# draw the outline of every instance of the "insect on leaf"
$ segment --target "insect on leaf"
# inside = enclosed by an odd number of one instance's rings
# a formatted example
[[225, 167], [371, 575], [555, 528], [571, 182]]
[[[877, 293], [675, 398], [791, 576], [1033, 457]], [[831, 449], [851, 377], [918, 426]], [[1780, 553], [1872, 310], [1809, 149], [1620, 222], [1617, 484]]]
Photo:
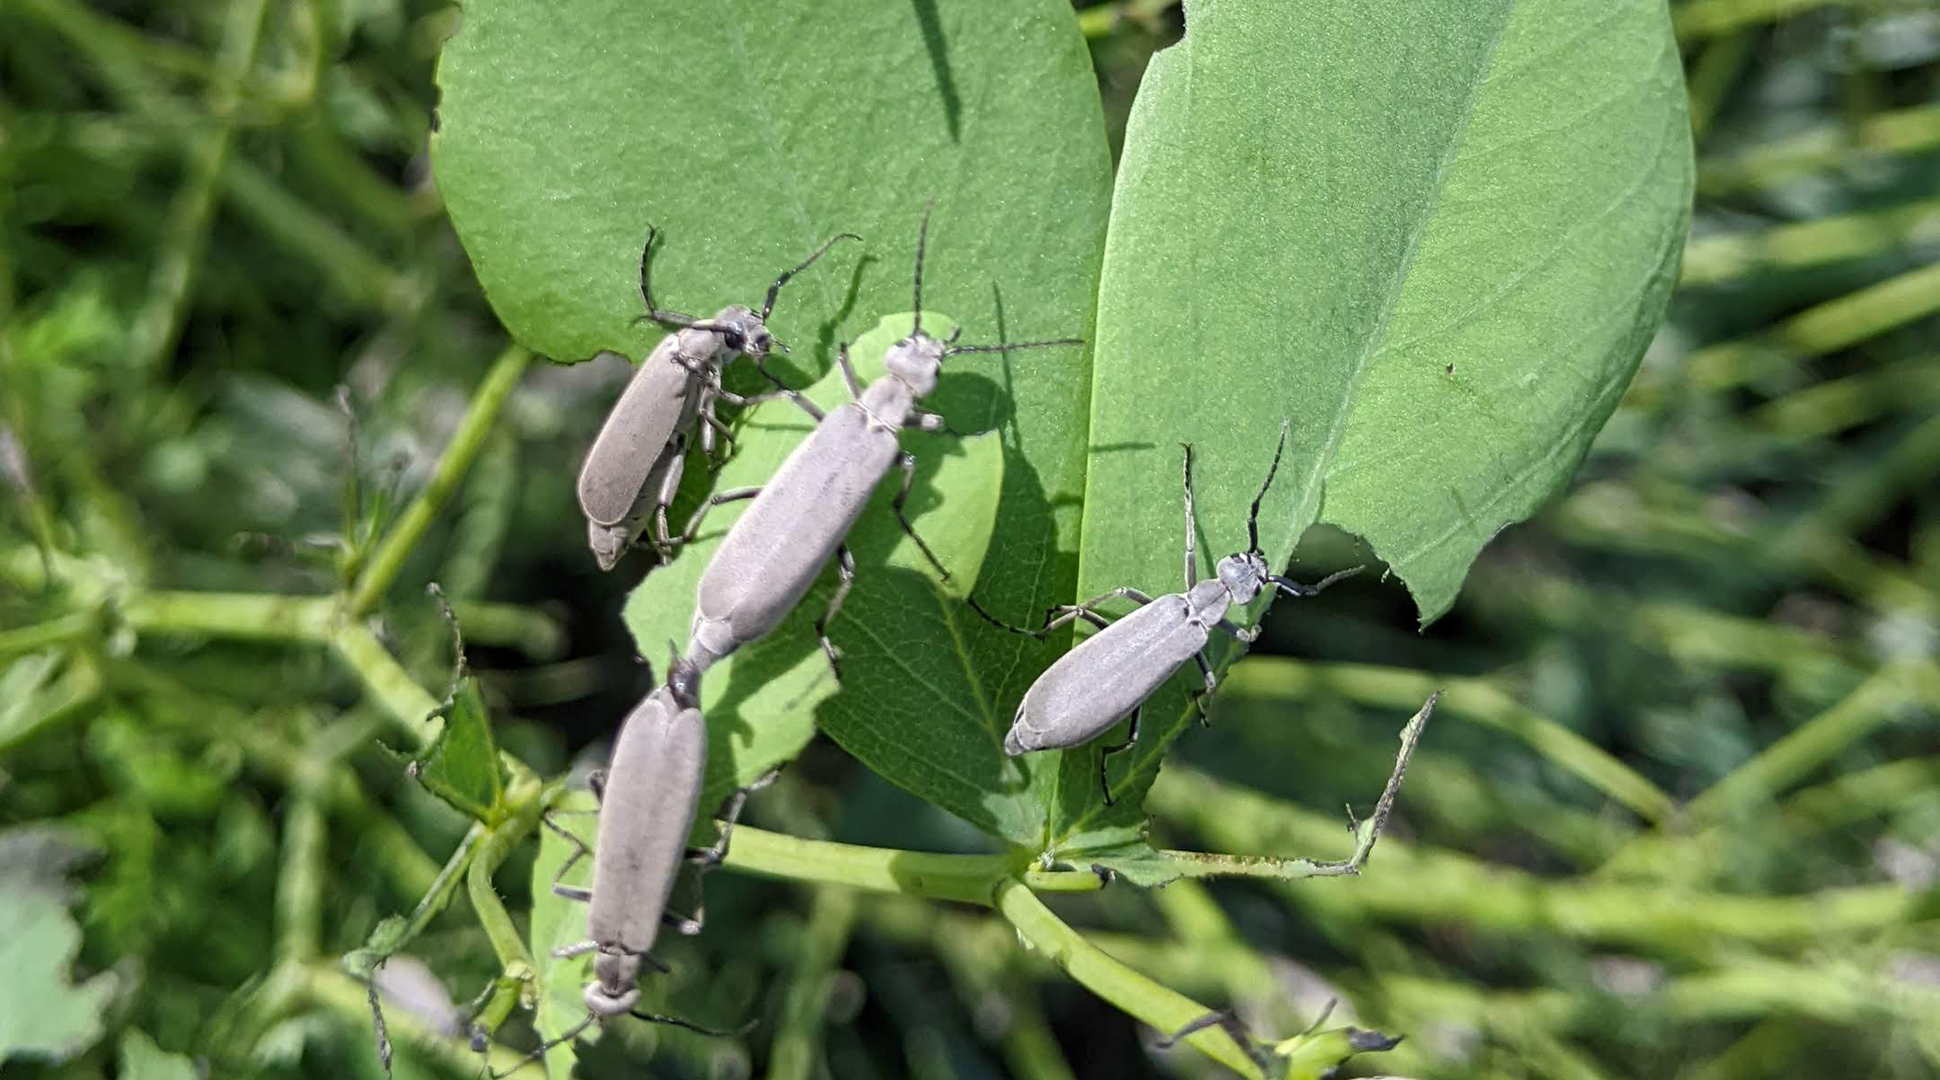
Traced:
[[[1129, 122], [1100, 289], [1091, 434], [1077, 596], [1129, 585], [1155, 595], [1181, 588], [1180, 442], [1194, 443], [1200, 573], [1246, 544], [1245, 522], [1283, 418], [1292, 421], [1287, 451], [1260, 517], [1261, 546], [1278, 571], [1308, 526], [1325, 520], [1363, 537], [1413, 592], [1425, 620], [1446, 610], [1479, 547], [1564, 485], [1625, 388], [1664, 310], [1688, 222], [1692, 161], [1678, 56], [1665, 5], [1647, 0], [1565, 3], [1380, 0], [1347, 8], [1304, 0], [1191, 0], [1184, 41], [1152, 59]], [[1107, 809], [1097, 791], [1095, 747], [1033, 760], [1057, 850], [1123, 843], [1135, 835], [1140, 799], [1171, 739], [1193, 721], [1190, 667], [1146, 706], [1139, 746], [1113, 760], [1119, 804]], [[1238, 650], [1216, 632], [1213, 657], [1223, 666]]]

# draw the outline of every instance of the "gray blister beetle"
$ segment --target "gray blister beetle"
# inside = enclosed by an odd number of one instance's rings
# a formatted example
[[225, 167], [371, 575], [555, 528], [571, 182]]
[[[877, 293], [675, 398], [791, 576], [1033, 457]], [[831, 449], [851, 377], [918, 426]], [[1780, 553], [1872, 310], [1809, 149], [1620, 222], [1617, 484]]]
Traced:
[[771, 350], [787, 351], [775, 342], [766, 325], [782, 286], [821, 257], [838, 239], [860, 239], [846, 233], [832, 237], [800, 264], [780, 275], [769, 288], [759, 314], [743, 305], [731, 305], [705, 320], [657, 307], [651, 294], [649, 270], [656, 230], [651, 229], [640, 260], [640, 290], [648, 312], [634, 321], [654, 321], [672, 329], [635, 371], [590, 447], [578, 479], [578, 499], [588, 524], [588, 543], [601, 569], [610, 571], [651, 521], [654, 531], [650, 540], [664, 562], [674, 545], [665, 515], [681, 483], [686, 454], [697, 428], [703, 450], [713, 455], [717, 438], [728, 440], [727, 429], [714, 412], [718, 401], [743, 406], [772, 395], [746, 397], [727, 391], [721, 383], [723, 367], [737, 356], [748, 356], [783, 396], [794, 394], [768, 373], [763, 363]]
[[[1129, 716], [1131, 723], [1126, 739], [1107, 748], [1100, 759], [1100, 779], [1107, 804], [1112, 802], [1107, 765], [1110, 756], [1135, 745], [1142, 704], [1189, 659], [1197, 662], [1205, 683], [1193, 696], [1203, 715], [1202, 698], [1216, 689], [1216, 676], [1204, 650], [1215, 627], [1248, 644], [1258, 636], [1258, 627], [1238, 627], [1225, 617], [1233, 607], [1246, 605], [1268, 586], [1293, 597], [1311, 596], [1359, 568], [1336, 573], [1309, 587], [1271, 572], [1258, 543], [1257, 517], [1283, 452], [1288, 426], [1283, 420], [1278, 444], [1264, 483], [1252, 503], [1248, 521], [1248, 550], [1221, 558], [1211, 579], [1197, 581], [1191, 479], [1191, 445], [1184, 445], [1185, 534], [1184, 591], [1155, 598], [1125, 586], [1077, 604], [1052, 607], [1044, 627], [1030, 631], [995, 619], [972, 599], [971, 607], [987, 621], [1012, 632], [1040, 638], [1076, 619], [1085, 619], [1100, 631], [1063, 655], [1040, 675], [1022, 698], [1003, 745], [1010, 757], [1037, 750], [1070, 748], [1092, 741]], [[1138, 608], [1112, 622], [1093, 609], [1116, 596], [1133, 601]]]
[[865, 388], [859, 384], [843, 344], [837, 357], [852, 399], [825, 414], [806, 399], [794, 399], [817, 423], [813, 431], [795, 448], [766, 485], [721, 491], [700, 507], [682, 535], [690, 540], [711, 507], [746, 498], [754, 501], [732, 525], [701, 576], [686, 658], [704, 669], [746, 644], [768, 634], [788, 616], [832, 558], [837, 562], [840, 584], [814, 628], [832, 669], [840, 678], [839, 654], [826, 632], [854, 581], [855, 564], [845, 540], [875, 488], [893, 465], [902, 468], [902, 484], [891, 504], [901, 526], [946, 581], [950, 575], [912, 526], [904, 509], [915, 474], [916, 458], [901, 448], [897, 436], [900, 429], [944, 430], [943, 417], [917, 408], [915, 403], [935, 389], [942, 361], [948, 356], [1082, 342], [1070, 339], [987, 346], [958, 346], [924, 333], [921, 327], [922, 273], [928, 214], [926, 209], [917, 243], [913, 322], [910, 334], [892, 345], [885, 356], [886, 374]]
[[[729, 838], [747, 795], [771, 776], [731, 796], [716, 845], [693, 854], [687, 847], [707, 766], [707, 729], [698, 704], [701, 671], [674, 655], [667, 680], [628, 715], [620, 728], [603, 780], [595, 784], [600, 803], [598, 831], [592, 853], [594, 867], [591, 890], [555, 883], [554, 893], [588, 903], [588, 939], [553, 951], [558, 958], [594, 953], [593, 978], [583, 991], [588, 1016], [558, 1037], [541, 1045], [529, 1058], [575, 1038], [591, 1024], [627, 1015], [716, 1035], [735, 1034], [635, 1008], [642, 990], [636, 983], [643, 967], [667, 971], [650, 953], [663, 924], [687, 934], [699, 933], [704, 915], [698, 906], [693, 917], [670, 914], [667, 906], [682, 863], [697, 863], [705, 871], [726, 858]], [[548, 821], [548, 826], [581, 847], [561, 869], [561, 876], [586, 853], [576, 837]]]

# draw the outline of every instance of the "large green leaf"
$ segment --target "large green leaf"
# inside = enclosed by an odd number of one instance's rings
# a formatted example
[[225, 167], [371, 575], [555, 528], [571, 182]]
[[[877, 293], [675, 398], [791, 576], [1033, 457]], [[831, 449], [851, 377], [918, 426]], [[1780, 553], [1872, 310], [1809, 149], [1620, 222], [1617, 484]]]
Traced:
[[[488, 296], [514, 336], [546, 355], [576, 361], [605, 348], [642, 358], [662, 331], [637, 326], [636, 260], [649, 222], [667, 233], [655, 263], [656, 300], [678, 309], [709, 313], [730, 302], [756, 302], [771, 278], [839, 229], [867, 237], [867, 257], [841, 247], [784, 291], [772, 321], [776, 334], [817, 374], [831, 363], [834, 344], [909, 306], [914, 235], [925, 197], [935, 196], [924, 285], [924, 307], [956, 315], [970, 343], [1085, 335], [1091, 322], [1110, 196], [1110, 166], [1093, 68], [1069, 6], [1060, 0], [991, 0], [973, 5], [867, 0], [686, 4], [662, 0], [567, 0], [543, 4], [472, 0], [440, 63], [441, 124], [432, 149], [440, 189]], [[897, 758], [902, 746], [922, 746], [932, 712], [988, 718], [1019, 697], [1038, 668], [1019, 639], [963, 633], [924, 578], [869, 566], [834, 631], [852, 658], [842, 700], [817, 716], [848, 748], [908, 788], [1014, 841], [1042, 839], [1041, 811], [1016, 793], [1022, 775], [999, 754], [1000, 731], [946, 744], [959, 758]], [[954, 357], [931, 404], [960, 432], [1002, 428], [1002, 502], [978, 594], [998, 605], [1033, 607], [1073, 591], [1090, 392], [1085, 350]], [[958, 637], [981, 695], [939, 705], [939, 690], [869, 637], [888, 643]], [[648, 655], [659, 663], [667, 627], [639, 621], [647, 600], [635, 598], [633, 624]], [[807, 672], [813, 642], [786, 626], [771, 639]], [[761, 702], [733, 703], [740, 724], [787, 704], [778, 685]], [[945, 439], [910, 434], [905, 444], [934, 458], [966, 451]], [[726, 683], [730, 699], [756, 690], [732, 676]]]
[[[979, 684], [977, 660], [964, 650], [969, 612], [960, 599], [979, 581], [1005, 481], [1005, 452], [996, 433], [967, 436], [909, 434], [903, 440], [919, 459], [909, 510], [913, 525], [952, 576], [944, 583], [896, 522], [890, 504], [901, 474], [892, 469], [848, 539], [859, 567], [855, 586], [829, 631], [845, 660], [840, 694], [812, 626], [825, 610], [837, 576], [832, 569], [779, 628], [710, 669], [701, 692], [710, 731], [709, 779], [701, 805], [711, 807], [729, 792], [795, 756], [820, 725], [865, 763], [896, 783], [1000, 835], [1018, 839], [1031, 834], [1033, 803], [1021, 797], [1022, 776], [1013, 770], [1007, 786], [1000, 752], [1003, 724]], [[669, 643], [686, 644], [698, 581], [724, 534], [748, 504], [723, 504], [672, 564], [654, 571], [630, 598], [625, 617], [643, 653], [658, 662]], [[811, 429], [809, 416], [787, 401], [766, 402], [741, 430], [735, 452], [716, 480], [721, 489], [762, 484]], [[889, 316], [852, 348], [859, 380], [880, 376], [887, 347], [909, 331], [910, 315]], [[826, 410], [850, 398], [841, 374], [834, 370], [805, 393]], [[925, 331], [947, 336], [955, 324], [938, 312], [924, 315]]]
[[[638, 325], [637, 259], [650, 222], [666, 233], [655, 264], [658, 301], [704, 315], [730, 303], [756, 303], [774, 276], [838, 230], [867, 237], [873, 259], [844, 250], [790, 285], [773, 316], [777, 336], [826, 363], [832, 343], [909, 304], [911, 265], [906, 253], [926, 196], [936, 199], [928, 296], [936, 307], [957, 313], [980, 340], [1006, 327], [1014, 334], [1053, 336], [1081, 331], [1092, 306], [1109, 186], [1109, 165], [1092, 68], [1069, 8], [1056, 0], [1017, 0], [942, 7], [930, 2], [771, 0], [697, 4], [666, 0], [467, 0], [462, 27], [446, 45], [437, 74], [442, 95], [433, 151], [439, 189], [491, 303], [516, 338], [553, 358], [576, 362], [607, 348], [639, 359], [663, 331]], [[1073, 442], [1083, 420], [1080, 402], [1064, 402], [1075, 417], [1057, 433]]]
[[[1188, 2], [1186, 39], [1149, 66], [1128, 128], [1101, 285], [1079, 595], [1130, 584], [1156, 594], [1180, 587], [1179, 441], [1195, 442], [1201, 568], [1245, 545], [1245, 509], [1265, 471], [1282, 417], [1293, 422], [1284, 462], [1260, 520], [1265, 553], [1281, 567], [1308, 525], [1327, 520], [1363, 536], [1412, 589], [1426, 619], [1447, 609], [1474, 554], [1501, 527], [1526, 515], [1569, 477], [1627, 383], [1664, 308], [1687, 223], [1692, 162], [1677, 53], [1661, 1], [1382, 0], [1350, 6], [1285, 0]], [[1066, 849], [1133, 841], [1137, 798], [1106, 811], [1097, 793], [1093, 748], [1033, 762], [1054, 813], [1053, 843]], [[1184, 677], [1147, 706], [1140, 746], [1113, 764], [1122, 794], [1142, 794], [1167, 744], [1189, 720]]]

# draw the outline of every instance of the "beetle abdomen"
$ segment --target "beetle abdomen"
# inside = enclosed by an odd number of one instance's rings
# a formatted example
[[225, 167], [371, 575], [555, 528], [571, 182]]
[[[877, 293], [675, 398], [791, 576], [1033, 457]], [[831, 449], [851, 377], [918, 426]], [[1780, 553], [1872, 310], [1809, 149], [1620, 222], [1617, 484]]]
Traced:
[[1005, 741], [1005, 752], [1013, 756], [1035, 750], [1073, 747], [1094, 739], [1126, 717], [1207, 643], [1205, 628], [1187, 621], [1188, 607], [1183, 595], [1168, 593], [1120, 619], [1069, 651], [1040, 676], [1024, 697]]

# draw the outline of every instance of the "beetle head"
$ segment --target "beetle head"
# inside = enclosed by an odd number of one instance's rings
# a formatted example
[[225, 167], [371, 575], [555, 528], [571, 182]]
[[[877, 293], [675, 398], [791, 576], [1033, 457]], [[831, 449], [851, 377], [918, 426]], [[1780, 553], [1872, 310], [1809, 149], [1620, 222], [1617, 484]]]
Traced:
[[747, 356], [759, 362], [777, 348], [777, 344], [763, 320], [751, 310], [738, 304], [727, 309], [712, 321], [718, 326], [724, 344], [730, 352]]
[[626, 1014], [637, 1001], [641, 992], [636, 982], [641, 966], [640, 957], [619, 945], [601, 945], [596, 955], [594, 965], [595, 978], [585, 988], [583, 999], [590, 1012], [603, 1020]]
[[916, 397], [925, 396], [935, 389], [942, 360], [947, 352], [947, 343], [918, 330], [893, 344], [885, 356], [885, 366], [888, 373], [909, 386]]
[[670, 661], [665, 687], [676, 705], [684, 709], [699, 707], [700, 681], [703, 669], [697, 664], [683, 657], [676, 646], [669, 641]]

